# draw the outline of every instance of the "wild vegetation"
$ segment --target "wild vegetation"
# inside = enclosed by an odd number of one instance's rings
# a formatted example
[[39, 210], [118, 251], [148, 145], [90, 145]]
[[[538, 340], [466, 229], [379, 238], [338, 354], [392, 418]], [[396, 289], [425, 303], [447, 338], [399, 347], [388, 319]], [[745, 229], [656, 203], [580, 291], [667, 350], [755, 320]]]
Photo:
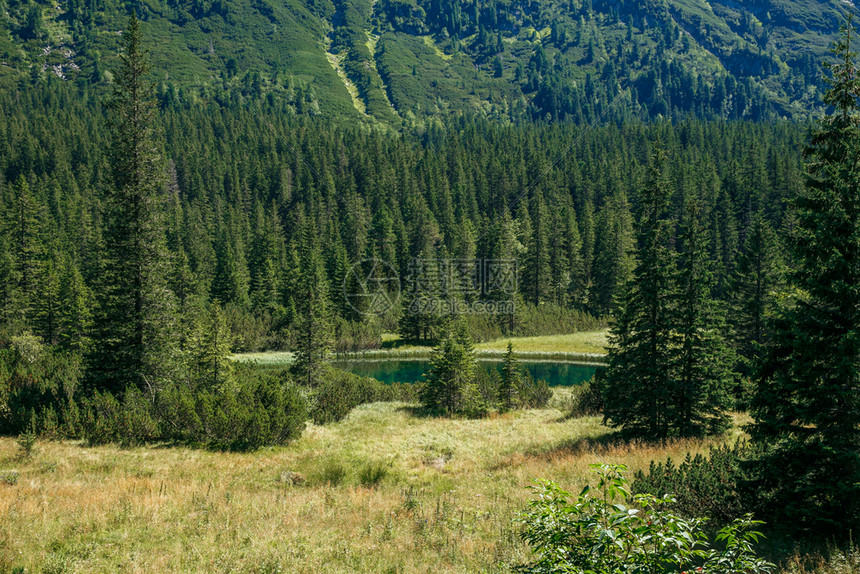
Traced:
[[627, 465], [630, 471], [646, 470], [652, 459], [682, 458], [687, 451], [707, 453], [708, 445], [734, 441], [737, 430], [722, 438], [671, 441], [662, 446], [640, 442], [615, 442], [597, 417], [565, 418], [566, 398], [559, 389], [552, 407], [512, 411], [502, 416], [474, 419], [415, 416], [413, 404], [391, 402], [360, 406], [341, 422], [319, 426], [310, 423], [302, 436], [290, 444], [248, 452], [225, 452], [153, 445], [126, 449], [112, 445], [89, 447], [77, 443], [38, 439], [28, 460], [18, 458], [19, 447], [14, 438], [0, 438], [0, 476], [15, 476], [16, 484], [0, 484], [0, 569], [96, 572], [109, 568], [137, 571], [211, 570], [317, 572], [322, 562], [330, 572], [482, 572], [527, 562], [531, 555], [513, 520], [526, 508], [535, 476], [578, 488], [594, 479], [588, 465], [610, 460]]
[[[844, 25], [825, 76], [827, 113], [813, 125], [730, 122], [713, 118], [770, 117], [777, 99], [763, 97], [766, 75], [728, 94], [729, 75], [713, 76], [691, 96], [701, 119], [654, 123], [514, 125], [467, 116], [390, 131], [291, 116], [286, 102], [268, 96], [250, 107], [198, 97], [165, 104], [144, 48], [141, 21], [133, 14], [121, 38], [120, 64], [108, 77], [74, 86], [32, 78], [0, 94], [0, 204], [0, 432], [17, 436], [18, 453], [3, 460], [0, 506], [10, 518], [1, 538], [3, 569], [101, 569], [109, 562], [128, 568], [182, 570], [193, 564], [270, 570], [318, 567], [321, 540], [334, 540], [333, 568], [424, 570], [431, 557], [453, 570], [501, 568], [537, 572], [770, 572], [775, 566], [756, 555], [762, 550], [783, 561], [800, 542], [817, 551], [832, 542], [848, 549], [859, 517], [860, 436], [857, 404], [860, 111], [853, 22]], [[68, 489], [92, 456], [145, 456], [243, 462], [247, 470], [209, 479], [204, 497], [197, 467], [177, 474], [185, 493], [163, 506], [164, 480], [154, 501], [153, 481], [114, 481], [121, 494], [89, 489], [122, 505], [117, 517], [86, 511], [66, 519], [48, 519], [45, 489], [59, 463], [39, 460], [41, 447], [75, 461], [57, 485]], [[378, 38], [357, 33], [372, 7], [338, 4], [328, 48], [377, 120], [395, 120], [384, 92], [387, 70], [375, 67]], [[536, 344], [596, 345], [594, 331], [611, 324], [605, 370], [572, 392], [554, 392], [519, 368], [511, 336]], [[392, 330], [407, 353], [432, 348], [425, 380], [415, 385], [388, 385], [331, 367], [333, 354], [395, 347]], [[548, 481], [523, 515], [522, 469], [552, 471], [556, 458], [578, 466], [589, 456], [633, 457], [637, 480], [629, 486], [622, 467], [602, 462], [595, 492], [586, 487], [576, 497]], [[414, 5], [418, 20], [404, 26], [447, 32], [449, 56], [476, 52], [463, 35], [470, 28], [494, 51], [494, 76], [504, 77], [501, 34], [494, 41], [478, 4], [471, 25], [457, 5]], [[520, 81], [535, 93], [527, 114], [540, 115], [559, 78], [572, 79], [559, 52], [554, 67], [539, 42]], [[320, 539], [296, 530], [288, 543], [227, 526], [245, 518], [261, 530], [289, 505], [284, 526], [314, 512]], [[240, 490], [252, 509], [234, 510], [234, 486], [264, 456], [290, 464], [272, 481], [253, 479]], [[662, 10], [633, 15], [662, 22], [656, 49], [662, 66], [680, 34]], [[289, 366], [234, 363], [233, 350], [288, 350]], [[489, 351], [506, 342], [500, 373], [476, 369], [476, 339]], [[601, 119], [573, 93], [554, 119]], [[458, 488], [476, 497], [493, 488], [493, 503], [461, 504], [459, 521], [448, 505]], [[684, 110], [670, 89], [666, 98], [651, 97], [643, 117]], [[720, 85], [744, 113], [714, 113], [708, 93]], [[14, 31], [23, 40], [42, 37], [39, 4]], [[467, 440], [461, 476], [448, 480], [453, 438]], [[19, 542], [9, 534], [39, 511], [41, 536]], [[81, 33], [111, 6], [77, 6]], [[165, 525], [158, 551], [145, 547], [146, 527]], [[603, 92], [584, 90], [587, 99], [620, 91], [604, 65]], [[433, 488], [435, 515], [416, 501], [415, 488]], [[21, 4], [5, 1], [4, 24], [21, 17]], [[112, 547], [130, 534], [137, 550]], [[179, 524], [180, 549], [165, 542]], [[428, 436], [430, 458], [415, 458]], [[553, 28], [553, 42], [564, 43], [566, 30]], [[586, 58], [598, 61], [595, 34]], [[525, 23], [519, 11], [503, 27]], [[592, 17], [594, 5], [570, 6]], [[422, 561], [404, 563], [404, 548]], [[762, 543], [759, 526], [777, 543]], [[83, 545], [63, 549], [69, 536]]]
[[269, 104], [290, 115], [344, 118], [387, 129], [465, 113], [506, 121], [623, 121], [686, 116], [714, 119], [752, 119], [803, 118], [819, 107], [824, 86], [817, 64], [836, 35], [843, 13], [854, 5], [836, 0], [763, 0], [751, 3], [734, 2], [561, 0], [523, 1], [371, 0], [200, 0], [94, 1], [2, 0], [0, 8], [0, 88], [7, 90], [23, 85], [62, 82], [98, 88], [111, 82], [125, 21], [133, 10], [142, 21], [148, 47], [159, 71], [157, 93], [162, 106], [178, 110], [206, 101], [228, 106]]

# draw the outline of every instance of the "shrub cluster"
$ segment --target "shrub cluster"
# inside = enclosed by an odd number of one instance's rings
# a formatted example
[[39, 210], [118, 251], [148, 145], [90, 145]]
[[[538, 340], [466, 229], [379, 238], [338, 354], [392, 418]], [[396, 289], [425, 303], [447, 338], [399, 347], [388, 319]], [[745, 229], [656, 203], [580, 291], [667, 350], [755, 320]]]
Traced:
[[180, 381], [144, 391], [132, 386], [119, 393], [87, 389], [82, 382], [81, 356], [46, 348], [34, 337], [22, 336], [0, 349], [0, 433], [14, 435], [29, 433], [52, 437], [82, 438], [92, 445], [110, 443], [129, 445], [166, 441], [220, 449], [241, 450], [254, 449], [265, 445], [284, 444], [300, 436], [309, 417], [317, 424], [339, 421], [360, 404], [383, 401], [416, 401], [420, 385], [389, 384], [328, 367], [322, 385], [313, 389], [295, 385], [288, 370], [261, 369], [253, 365], [234, 364], [226, 380], [216, 385], [194, 380]]
[[345, 418], [353, 408], [365, 403], [398, 401], [411, 402], [416, 401], [418, 394], [418, 386], [405, 383], [397, 383], [387, 384], [368, 377], [364, 377], [345, 371], [329, 368], [323, 384], [315, 390], [311, 399], [312, 404], [311, 413], [314, 423], [321, 424], [339, 421]]
[[261, 375], [244, 378], [219, 390], [207, 389], [192, 391], [188, 387], [174, 386], [164, 389], [153, 397], [147, 397], [136, 388], [129, 387], [119, 399], [108, 393], [97, 393], [81, 400], [81, 435], [91, 444], [117, 443], [127, 445], [168, 440], [216, 448], [235, 450], [255, 449], [265, 445], [284, 444], [300, 436], [304, 428], [308, 411], [307, 402], [297, 386], [270, 375]]
[[537, 489], [539, 497], [521, 519], [524, 528], [522, 536], [536, 553], [536, 561], [518, 567], [518, 571], [533, 573], [584, 572], [595, 574], [614, 574], [650, 572], [695, 572], [699, 574], [763, 574], [773, 571], [774, 565], [756, 556], [754, 545], [762, 536], [752, 528], [761, 524], [747, 515], [734, 520], [718, 531], [712, 541], [704, 531], [702, 518], [683, 518], [666, 509], [675, 501], [671, 495], [632, 494], [623, 473], [625, 466], [593, 465], [599, 476], [597, 488], [586, 487], [575, 497], [551, 482], [542, 483]]
[[652, 461], [648, 473], [636, 472], [632, 488], [636, 493], [660, 496], [668, 492], [677, 493], [669, 506], [676, 512], [686, 517], [706, 517], [715, 525], [726, 525], [743, 516], [750, 507], [744, 495], [742, 459], [749, 455], [751, 448], [747, 443], [739, 441], [732, 446], [711, 447], [707, 457], [700, 454], [693, 456], [688, 453], [682, 463], [677, 466], [669, 457], [664, 464]]
[[219, 385], [192, 385], [188, 381], [175, 383], [145, 392], [130, 386], [118, 395], [96, 390], [88, 392], [82, 383], [81, 359], [78, 355], [46, 348], [33, 337], [15, 337], [6, 348], [0, 349], [0, 432], [7, 434], [33, 433], [53, 437], [82, 438], [91, 444], [115, 443], [129, 445], [155, 441], [175, 441], [209, 447], [231, 449], [251, 449], [270, 444], [283, 444], [300, 436], [310, 411], [306, 392], [293, 384], [288, 375], [267, 373], [248, 366], [239, 366], [229, 380]]
[[572, 387], [570, 399], [569, 416], [574, 417], [601, 414], [603, 411], [603, 395], [601, 390], [600, 381], [603, 370], [598, 370], [592, 379], [586, 381], [580, 385]]

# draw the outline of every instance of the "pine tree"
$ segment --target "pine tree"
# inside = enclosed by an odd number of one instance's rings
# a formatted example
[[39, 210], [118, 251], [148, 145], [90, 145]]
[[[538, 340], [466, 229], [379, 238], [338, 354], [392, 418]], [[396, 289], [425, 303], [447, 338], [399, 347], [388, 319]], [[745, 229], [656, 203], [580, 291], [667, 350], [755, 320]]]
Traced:
[[11, 307], [13, 315], [21, 325], [34, 326], [34, 307], [38, 298], [38, 287], [44, 271], [46, 255], [43, 233], [44, 213], [32, 192], [26, 178], [20, 176], [13, 187], [13, 204], [7, 215], [7, 226], [11, 240], [11, 252], [13, 260], [13, 274], [15, 285]]
[[673, 336], [677, 339], [673, 356], [671, 391], [668, 407], [668, 423], [680, 436], [692, 436], [721, 433], [728, 427], [729, 419], [725, 412], [730, 406], [730, 390], [734, 374], [729, 370], [733, 362], [733, 356], [721, 335], [726, 329], [724, 317], [711, 295], [713, 279], [708, 267], [706, 244], [697, 205], [689, 198], [685, 216], [678, 238], [681, 246], [677, 277], [676, 300], [673, 322]]
[[472, 342], [464, 325], [460, 324], [455, 333], [446, 328], [440, 341], [431, 352], [431, 364], [421, 391], [421, 399], [424, 406], [432, 410], [441, 410], [450, 415], [462, 411], [465, 407], [464, 398], [470, 395], [468, 388], [474, 384], [476, 366]]
[[795, 267], [789, 276], [796, 295], [780, 307], [752, 409], [754, 422], [750, 429], [754, 442], [762, 447], [760, 455], [752, 461], [758, 477], [757, 490], [766, 495], [769, 509], [780, 523], [813, 536], [847, 538], [860, 519], [860, 329], [860, 131], [860, 115], [857, 103], [860, 92], [856, 55], [851, 46], [854, 28], [850, 18], [833, 50], [839, 61], [828, 66], [830, 87], [823, 100], [835, 110], [818, 122], [805, 153], [807, 160], [807, 184], [793, 204], [796, 227], [789, 241]]
[[331, 306], [328, 300], [328, 288], [318, 247], [318, 240], [312, 224], [306, 224], [303, 233], [299, 256], [300, 262], [300, 275], [297, 282], [296, 305], [297, 321], [295, 337], [296, 341], [295, 360], [292, 369], [300, 383], [312, 387], [318, 386], [322, 381], [324, 370], [332, 344]]
[[219, 305], [213, 303], [208, 310], [203, 311], [198, 319], [195, 331], [190, 347], [192, 368], [190, 370], [194, 384], [206, 388], [218, 387], [229, 382], [232, 372], [230, 334], [222, 311]]
[[623, 192], [618, 192], [604, 207], [599, 214], [595, 244], [594, 259], [592, 270], [593, 283], [589, 300], [592, 304], [594, 313], [598, 315], [610, 314], [616, 297], [631, 275], [632, 265], [630, 254], [632, 246], [632, 233], [629, 208], [626, 197]]
[[58, 321], [59, 341], [60, 347], [74, 352], [83, 353], [87, 352], [91, 341], [89, 337], [92, 321], [93, 296], [77, 266], [71, 261], [67, 261], [61, 276], [59, 288], [60, 308]]
[[733, 297], [731, 320], [733, 334], [732, 338], [738, 358], [738, 370], [741, 375], [751, 377], [762, 359], [762, 352], [767, 341], [767, 324], [773, 314], [778, 290], [781, 283], [781, 264], [776, 235], [763, 216], [759, 214], [753, 218], [751, 229], [747, 233], [744, 247], [739, 257], [732, 292]]
[[551, 292], [550, 251], [551, 235], [549, 217], [542, 195], [535, 189], [530, 215], [531, 225], [531, 232], [527, 242], [527, 248], [523, 271], [522, 291], [526, 299], [536, 306], [547, 299]]
[[5, 234], [0, 234], [0, 326], [5, 330], [15, 330], [15, 325], [18, 319], [17, 306], [16, 304], [19, 298], [17, 287], [18, 282], [16, 276], [15, 264], [8, 238]]
[[662, 149], [658, 149], [652, 156], [648, 183], [641, 197], [642, 211], [637, 228], [637, 262], [632, 279], [626, 286], [621, 306], [611, 330], [609, 358], [604, 391], [605, 419], [612, 427], [619, 427], [630, 434], [655, 438], [665, 438], [673, 432], [669, 418], [672, 380], [672, 302], [674, 287], [675, 256], [669, 244], [671, 233], [671, 221], [666, 217], [671, 193], [663, 171], [666, 155]]
[[158, 388], [161, 383], [172, 376], [176, 367], [173, 344], [174, 312], [174, 295], [167, 286], [167, 265], [169, 261], [164, 234], [163, 215], [163, 167], [154, 132], [154, 113], [153, 88], [147, 77], [149, 66], [145, 52], [142, 48], [140, 22], [132, 15], [124, 37], [124, 47], [109, 110], [113, 137], [111, 154], [113, 181], [105, 201], [105, 245], [98, 289], [99, 303], [95, 324], [95, 344], [89, 363], [90, 380], [94, 387], [117, 392], [129, 386]]
[[517, 390], [520, 386], [521, 382], [521, 375], [518, 362], [513, 353], [512, 343], [509, 341], [503, 363], [498, 391], [498, 401], [500, 410], [504, 411], [508, 411], [514, 408], [517, 402]]

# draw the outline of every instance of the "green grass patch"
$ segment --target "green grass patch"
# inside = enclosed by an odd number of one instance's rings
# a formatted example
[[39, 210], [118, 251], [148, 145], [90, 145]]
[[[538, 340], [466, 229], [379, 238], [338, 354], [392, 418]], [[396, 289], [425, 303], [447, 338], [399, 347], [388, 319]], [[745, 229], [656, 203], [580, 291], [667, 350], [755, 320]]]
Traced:
[[17, 460], [18, 445], [13, 438], [0, 438], [0, 474], [16, 477], [0, 484], [0, 571], [37, 572], [63, 566], [64, 570], [84, 573], [110, 570], [160, 572], [208, 571], [226, 563], [235, 571], [317, 572], [323, 563], [327, 572], [491, 572], [522, 561], [529, 555], [512, 521], [532, 495], [527, 488], [536, 477], [549, 478], [574, 491], [591, 479], [588, 464], [606, 461], [628, 464], [632, 471], [647, 469], [651, 460], [680, 459], [687, 451], [706, 452], [709, 445], [734, 441], [739, 430], [719, 439], [678, 441], [662, 445], [615, 442], [597, 417], [568, 418], [560, 408], [528, 410], [477, 420], [420, 417], [405, 403], [375, 403], [358, 407], [342, 422], [323, 426], [309, 425], [302, 437], [290, 445], [246, 453], [223, 453], [176, 447], [86, 447], [79, 443], [43, 441], [27, 461]]

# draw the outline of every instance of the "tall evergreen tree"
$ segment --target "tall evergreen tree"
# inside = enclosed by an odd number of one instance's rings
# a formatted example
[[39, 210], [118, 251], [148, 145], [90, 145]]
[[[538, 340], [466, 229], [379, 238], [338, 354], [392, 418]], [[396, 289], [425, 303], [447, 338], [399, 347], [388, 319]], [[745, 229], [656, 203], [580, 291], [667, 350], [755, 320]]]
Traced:
[[155, 387], [172, 375], [176, 364], [173, 347], [174, 313], [174, 295], [167, 286], [167, 253], [163, 225], [163, 166], [154, 131], [154, 102], [152, 85], [147, 78], [149, 66], [143, 47], [139, 20], [132, 15], [124, 36], [124, 47], [109, 109], [113, 138], [111, 154], [113, 181], [105, 200], [104, 251], [98, 289], [99, 303], [95, 324], [95, 344], [89, 363], [90, 381], [98, 388], [119, 392], [129, 385], [140, 388]]
[[498, 402], [499, 406], [502, 411], [508, 411], [512, 409], [516, 406], [517, 398], [517, 391], [520, 386], [521, 376], [518, 362], [513, 353], [512, 343], [508, 342], [507, 350], [503, 362], [498, 392]]
[[37, 302], [39, 286], [45, 266], [46, 252], [43, 234], [44, 213], [32, 192], [26, 178], [22, 174], [13, 187], [13, 205], [7, 216], [7, 226], [11, 240], [13, 263], [14, 288], [12, 302], [13, 313], [21, 325], [34, 326], [34, 306]]
[[733, 357], [723, 337], [723, 333], [726, 329], [724, 317], [711, 295], [713, 278], [708, 266], [705, 236], [700, 222], [698, 206], [688, 198], [685, 216], [678, 238], [681, 245], [672, 333], [677, 340], [674, 346], [671, 391], [668, 407], [669, 423], [680, 436], [690, 436], [720, 433], [728, 427], [729, 419], [725, 412], [730, 406], [730, 390], [733, 379], [731, 369]]
[[317, 237], [312, 224], [307, 223], [303, 231], [300, 253], [300, 275], [297, 282], [296, 305], [297, 320], [295, 336], [296, 341], [295, 360], [292, 370], [301, 384], [313, 387], [321, 384], [324, 370], [332, 344], [331, 306], [328, 300], [328, 289], [321, 258], [319, 252]]
[[804, 530], [811, 535], [845, 538], [860, 522], [860, 115], [857, 103], [860, 92], [856, 54], [852, 50], [853, 24], [849, 18], [833, 51], [839, 61], [828, 66], [830, 87], [823, 100], [835, 110], [819, 121], [806, 150], [807, 176], [805, 188], [794, 201], [796, 225], [790, 244], [795, 266], [789, 277], [796, 291], [792, 299], [781, 306], [774, 333], [753, 404], [751, 433], [755, 442], [764, 448], [754, 462], [760, 491], [776, 518], [793, 529]]
[[526, 299], [533, 304], [537, 305], [546, 300], [552, 292], [552, 281], [550, 263], [550, 251], [551, 237], [550, 220], [546, 205], [539, 189], [535, 189], [531, 204], [530, 218], [531, 224], [531, 231], [526, 243], [527, 248], [522, 275], [522, 290]]
[[605, 419], [611, 426], [618, 427], [631, 434], [663, 439], [673, 433], [669, 416], [672, 380], [672, 301], [674, 290], [675, 255], [669, 243], [671, 235], [671, 222], [666, 215], [671, 193], [664, 172], [666, 153], [660, 148], [652, 156], [648, 183], [641, 197], [641, 213], [637, 228], [636, 265], [632, 280], [626, 285], [621, 306], [611, 330], [609, 358], [605, 384]]
[[431, 351], [431, 363], [421, 394], [422, 403], [431, 410], [441, 410], [450, 415], [459, 412], [465, 408], [464, 398], [470, 395], [469, 387], [474, 384], [476, 368], [473, 345], [464, 325], [460, 324], [455, 333], [447, 327], [438, 345]]
[[589, 300], [596, 315], [606, 315], [611, 312], [616, 298], [624, 284], [630, 279], [633, 265], [630, 256], [633, 244], [631, 217], [626, 195], [618, 190], [602, 209], [598, 218], [592, 272], [593, 281]]
[[61, 276], [59, 287], [60, 309], [58, 321], [59, 339], [59, 347], [75, 352], [84, 353], [89, 350], [90, 340], [89, 336], [92, 323], [93, 296], [77, 266], [71, 261], [67, 261]]
[[208, 310], [203, 310], [196, 319], [196, 328], [189, 345], [190, 349], [190, 375], [195, 386], [208, 387], [218, 387], [228, 382], [232, 374], [232, 367], [230, 341], [230, 334], [226, 324], [223, 312], [217, 304], [213, 303]]
[[731, 321], [733, 334], [732, 338], [738, 359], [738, 369], [740, 374], [750, 378], [761, 362], [763, 350], [767, 340], [767, 324], [772, 317], [777, 298], [777, 291], [781, 282], [781, 264], [778, 241], [773, 230], [764, 217], [759, 213], [753, 219], [751, 228], [747, 233], [743, 249], [738, 258], [737, 271], [733, 280]]

